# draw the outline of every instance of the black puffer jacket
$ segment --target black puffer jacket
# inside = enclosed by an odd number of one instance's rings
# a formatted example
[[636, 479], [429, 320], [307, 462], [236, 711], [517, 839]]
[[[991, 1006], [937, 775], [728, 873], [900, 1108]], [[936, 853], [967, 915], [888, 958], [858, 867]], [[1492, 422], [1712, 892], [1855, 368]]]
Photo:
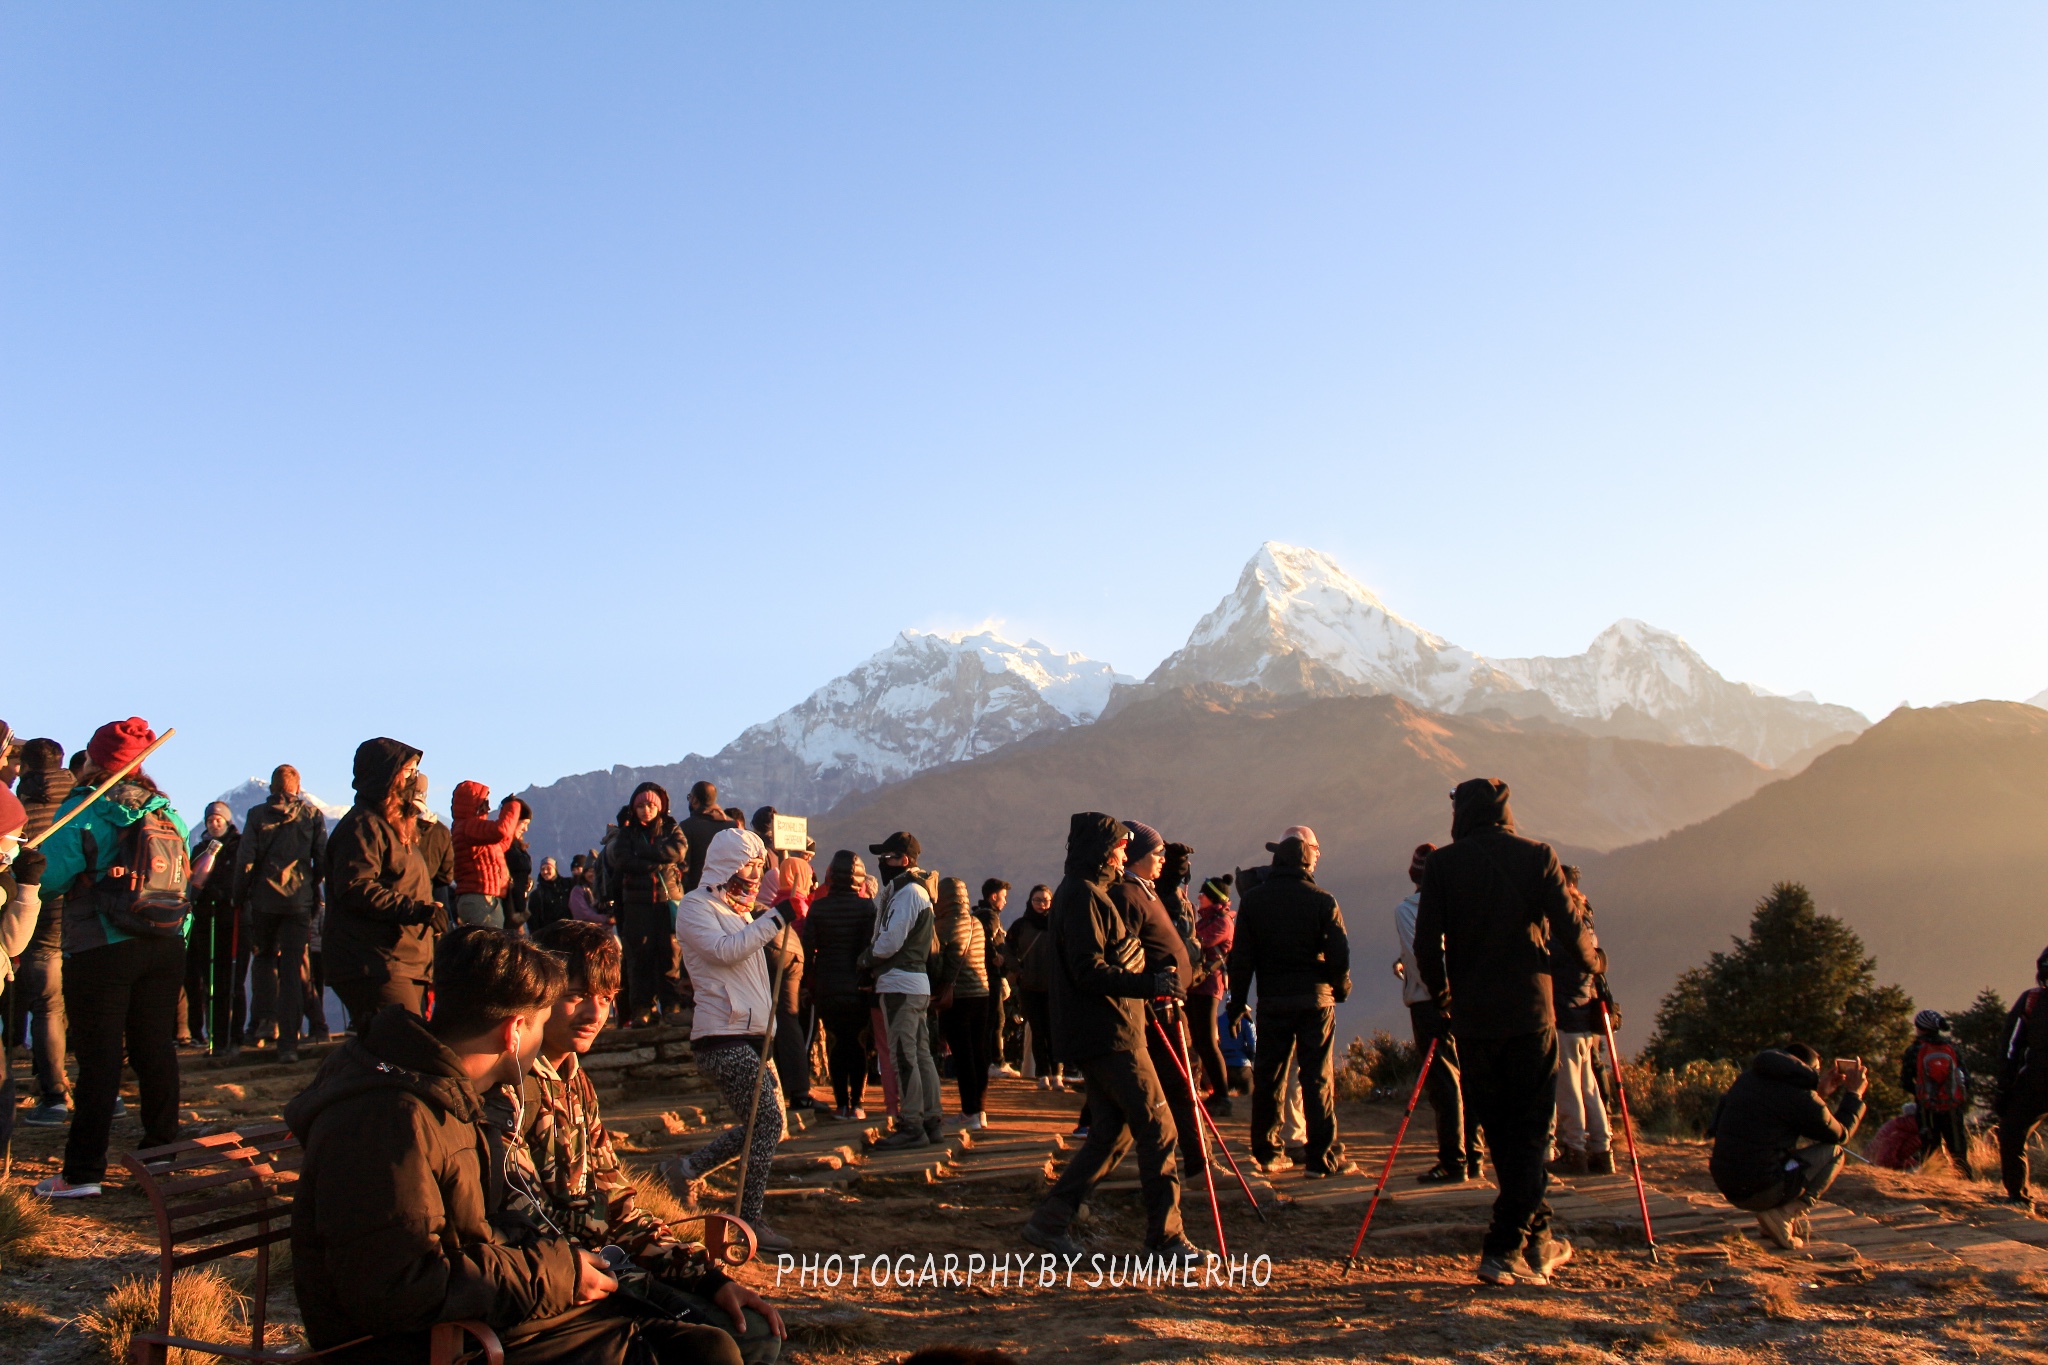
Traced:
[[1007, 937], [1007, 953], [1012, 981], [1018, 990], [1043, 994], [1051, 990], [1052, 952], [1048, 936], [1050, 927], [1049, 913], [1041, 913], [1027, 909], [1010, 927]]
[[1115, 1052], [1144, 1053], [1146, 1046], [1145, 1000], [1151, 995], [1151, 979], [1141, 971], [1124, 971], [1114, 965], [1112, 947], [1135, 932], [1111, 898], [1107, 859], [1126, 831], [1112, 816], [1089, 812], [1071, 816], [1064, 877], [1055, 891], [1049, 917], [1052, 956], [1050, 1002], [1053, 1048], [1058, 1061], [1078, 1064]]
[[1431, 853], [1423, 869], [1414, 952], [1423, 979], [1441, 1007], [1448, 1006], [1457, 1036], [1501, 1040], [1554, 1027], [1551, 972], [1554, 958], [1597, 971], [1596, 942], [1584, 909], [1570, 895], [1557, 857], [1550, 846], [1515, 835], [1507, 785], [1495, 779], [1473, 779], [1456, 787], [1452, 843]]
[[1845, 1144], [1858, 1125], [1864, 1109], [1864, 1098], [1845, 1087], [1837, 1092], [1832, 1108], [1819, 1096], [1820, 1071], [1788, 1053], [1770, 1049], [1760, 1054], [1721, 1100], [1708, 1131], [1714, 1142], [1709, 1172], [1721, 1192], [1731, 1200], [1747, 1198], [1769, 1189], [1780, 1181], [1786, 1160], [1799, 1148], [1818, 1143]]
[[[420, 752], [393, 739], [367, 740], [356, 752], [354, 779], [356, 804], [341, 818], [327, 843], [326, 886], [327, 911], [323, 925], [323, 965], [329, 981], [431, 980], [437, 921], [443, 919], [417, 836], [410, 845], [384, 817], [381, 806], [399, 770]], [[431, 826], [422, 820], [415, 828], [421, 835]]]
[[325, 1059], [310, 1086], [285, 1107], [285, 1118], [305, 1148], [291, 1216], [294, 1285], [308, 1336], [317, 1350], [370, 1334], [376, 1339], [328, 1358], [346, 1362], [425, 1362], [429, 1329], [438, 1322], [475, 1317], [503, 1332], [523, 1322], [564, 1312], [571, 1306], [579, 1275], [572, 1244], [559, 1236], [514, 1246], [495, 1233], [483, 1105], [456, 1058], [417, 1017], [394, 1004], [372, 1019], [365, 1039], [349, 1041]]
[[618, 906], [647, 906], [681, 900], [685, 892], [684, 868], [687, 850], [685, 837], [678, 822], [664, 809], [651, 826], [638, 823], [629, 809], [622, 811], [616, 831], [606, 850], [607, 900]]
[[1301, 840], [1289, 839], [1280, 844], [1269, 872], [1244, 896], [1235, 921], [1234, 942], [1228, 962], [1232, 1010], [1243, 1007], [1256, 980], [1260, 1010], [1326, 1009], [1347, 998], [1350, 990], [1348, 937], [1336, 898], [1317, 885], [1306, 869]]
[[873, 938], [876, 910], [873, 900], [850, 892], [832, 892], [811, 903], [801, 933], [806, 958], [807, 980], [812, 1003], [823, 1010], [873, 1003], [872, 988], [863, 989], [856, 963]]

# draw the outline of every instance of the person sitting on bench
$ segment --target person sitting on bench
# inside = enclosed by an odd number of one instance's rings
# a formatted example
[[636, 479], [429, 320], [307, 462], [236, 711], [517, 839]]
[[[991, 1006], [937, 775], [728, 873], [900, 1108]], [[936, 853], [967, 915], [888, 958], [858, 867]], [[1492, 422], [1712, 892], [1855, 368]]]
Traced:
[[558, 1234], [516, 1241], [498, 1233], [483, 1164], [490, 1150], [479, 1092], [522, 1076], [541, 1048], [544, 1019], [566, 983], [562, 964], [542, 948], [485, 927], [462, 927], [444, 937], [434, 959], [435, 1002], [431, 1023], [394, 1004], [367, 1020], [362, 1034], [328, 1056], [310, 1086], [286, 1106], [285, 1118], [305, 1149], [291, 1214], [294, 1284], [310, 1345], [342, 1365], [413, 1365], [428, 1359], [430, 1330], [436, 1323], [479, 1319], [502, 1338], [505, 1365], [545, 1365], [572, 1360], [596, 1365], [674, 1365], [702, 1361], [740, 1365], [732, 1339], [714, 1327], [634, 1320], [606, 1302], [618, 1287], [601, 1258]]
[[772, 1365], [786, 1335], [778, 1312], [746, 1286], [725, 1276], [700, 1243], [680, 1241], [656, 1215], [640, 1206], [602, 1118], [596, 1087], [578, 1061], [595, 1044], [616, 1002], [621, 982], [622, 952], [618, 937], [607, 927], [566, 918], [546, 925], [533, 941], [563, 961], [568, 983], [544, 1021], [541, 1051], [519, 1084], [499, 1084], [483, 1098], [491, 1136], [500, 1145], [493, 1162], [506, 1173], [505, 1210], [526, 1217], [536, 1231], [555, 1229], [592, 1252], [613, 1244], [631, 1255], [634, 1264], [619, 1275], [623, 1290], [613, 1301], [647, 1314], [724, 1327], [737, 1342], [744, 1365]]

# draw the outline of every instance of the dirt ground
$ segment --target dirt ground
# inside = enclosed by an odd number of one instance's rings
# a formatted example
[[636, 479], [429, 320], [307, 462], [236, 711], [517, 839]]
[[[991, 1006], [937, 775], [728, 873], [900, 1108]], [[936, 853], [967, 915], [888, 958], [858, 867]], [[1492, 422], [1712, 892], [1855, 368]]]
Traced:
[[[1076, 1101], [1011, 1082], [992, 1096], [993, 1129], [943, 1167], [863, 1175], [804, 1154], [859, 1140], [851, 1125], [821, 1124], [790, 1138], [791, 1162], [813, 1161], [823, 1174], [779, 1176], [770, 1216], [799, 1246], [787, 1264], [768, 1257], [739, 1273], [787, 1312], [793, 1334], [784, 1358], [823, 1365], [871, 1365], [941, 1342], [996, 1348], [1024, 1361], [1636, 1361], [1651, 1362], [2048, 1360], [2048, 1222], [2018, 1223], [1986, 1203], [1993, 1187], [1938, 1171], [1917, 1177], [1855, 1168], [1839, 1182], [1832, 1202], [1859, 1245], [1827, 1245], [1812, 1255], [1783, 1256], [1684, 1201], [1707, 1192], [1704, 1145], [1670, 1140], [1644, 1144], [1645, 1172], [1671, 1229], [1658, 1265], [1647, 1256], [1631, 1188], [1556, 1189], [1560, 1230], [1579, 1250], [1551, 1287], [1487, 1288], [1473, 1280], [1486, 1191], [1447, 1200], [1406, 1193], [1428, 1154], [1404, 1155], [1357, 1268], [1343, 1265], [1398, 1113], [1385, 1105], [1346, 1105], [1341, 1117], [1352, 1155], [1369, 1168], [1340, 1191], [1291, 1178], [1257, 1181], [1268, 1222], [1234, 1193], [1223, 1204], [1229, 1251], [1245, 1266], [1236, 1283], [1133, 1287], [1117, 1269], [1092, 1288], [1087, 1263], [1042, 1285], [1043, 1265], [1017, 1231], [1047, 1181], [1040, 1169], [1008, 1160], [1007, 1149], [1040, 1141], [1053, 1162]], [[0, 1365], [95, 1362], [99, 1348], [76, 1325], [122, 1278], [154, 1270], [148, 1203], [119, 1179], [102, 1199], [62, 1205], [35, 1246], [10, 1250], [0, 1268]], [[1098, 1194], [1079, 1232], [1106, 1258], [1138, 1254], [1142, 1224], [1135, 1189], [1116, 1181]], [[12, 1182], [18, 1189], [54, 1170], [63, 1130], [19, 1131]], [[627, 1138], [636, 1162], [703, 1141], [702, 1130]], [[1215, 1243], [1206, 1198], [1198, 1185], [1183, 1197], [1189, 1236], [1205, 1248]], [[844, 1277], [836, 1288], [800, 1280], [804, 1257], [818, 1265], [837, 1252]], [[998, 1257], [1031, 1255], [1031, 1269], [991, 1286], [988, 1268]], [[976, 1283], [939, 1283], [952, 1254], [957, 1276], [979, 1264]], [[1243, 1102], [1226, 1132], [1243, 1160]], [[892, 1256], [887, 1287], [874, 1286], [874, 1255]], [[134, 1139], [132, 1119], [116, 1125], [115, 1146]], [[277, 1294], [273, 1310], [290, 1319], [289, 1293]], [[858, 1288], [848, 1272], [853, 1255], [864, 1257]]]

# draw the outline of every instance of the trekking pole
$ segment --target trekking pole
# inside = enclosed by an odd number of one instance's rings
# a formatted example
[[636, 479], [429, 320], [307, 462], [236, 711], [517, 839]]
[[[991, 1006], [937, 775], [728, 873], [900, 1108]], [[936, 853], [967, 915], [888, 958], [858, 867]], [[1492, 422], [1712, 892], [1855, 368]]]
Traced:
[[1349, 1274], [1354, 1265], [1392, 1171], [1400, 1147], [1413, 1114], [1420, 1100], [1425, 1082], [1441, 1039], [1432, 1037], [1427, 1047], [1416, 1083], [1380, 1175], [1373, 1195], [1350, 1253], [1346, 1258], [1345, 1273]]
[[[1198, 1101], [1196, 1105], [1198, 1120], [1216, 1140], [1217, 1146], [1262, 1223], [1269, 1222], [1264, 1209], [1256, 1198], [1209, 1111]], [[1189, 1059], [1186, 1067], [1192, 1080], [1191, 1039], [1184, 1013], [1181, 1018], [1182, 1058]]]
[[766, 1069], [775, 1031], [780, 988], [790, 962], [790, 957], [784, 957], [777, 969], [769, 999], [768, 1025], [760, 1053], [755, 1084], [746, 1127], [746, 1140], [740, 1155], [739, 1181], [735, 1212], [743, 1221], [747, 1176], [760, 1104], [761, 1092], [767, 1081]]
[[[1218, 1253], [1227, 1259], [1227, 1245], [1214, 1182], [1213, 1171], [1209, 1164], [1206, 1134], [1198, 1118], [1196, 1125], [1198, 1145], [1202, 1154], [1205, 1182], [1218, 1244]], [[1173, 1044], [1160, 1023], [1156, 1007], [1148, 1013], [1148, 1020], [1163, 1047], [1179, 1071], [1192, 1101], [1199, 1107], [1199, 1101], [1195, 1101], [1187, 1069], [1181, 1058], [1176, 1055]]]
[[142, 762], [177, 733], [174, 727], [167, 730], [139, 754], [106, 778], [82, 801], [58, 818], [46, 829], [23, 844], [27, 848], [35, 848], [89, 807], [123, 778], [140, 766]]
[[1626, 1092], [1622, 1066], [1616, 1044], [1612, 1019], [1605, 997], [1597, 998], [1614, 1078], [1645, 1235], [1652, 1264], [1660, 1263], [1659, 1249], [1655, 1239]]

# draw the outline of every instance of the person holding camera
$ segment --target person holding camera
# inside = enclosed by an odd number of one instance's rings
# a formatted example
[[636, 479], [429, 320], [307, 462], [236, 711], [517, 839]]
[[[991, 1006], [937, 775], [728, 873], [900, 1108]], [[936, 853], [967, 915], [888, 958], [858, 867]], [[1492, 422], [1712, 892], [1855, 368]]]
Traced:
[[1808, 1044], [1797, 1042], [1761, 1053], [1721, 1099], [1707, 1131], [1714, 1141], [1709, 1170], [1716, 1186], [1734, 1207], [1755, 1213], [1761, 1230], [1781, 1249], [1802, 1248], [1809, 1233], [1807, 1213], [1834, 1180], [1846, 1159], [1846, 1147], [1864, 1113], [1868, 1074], [1861, 1059], [1839, 1060], [1823, 1071], [1819, 1053]]

